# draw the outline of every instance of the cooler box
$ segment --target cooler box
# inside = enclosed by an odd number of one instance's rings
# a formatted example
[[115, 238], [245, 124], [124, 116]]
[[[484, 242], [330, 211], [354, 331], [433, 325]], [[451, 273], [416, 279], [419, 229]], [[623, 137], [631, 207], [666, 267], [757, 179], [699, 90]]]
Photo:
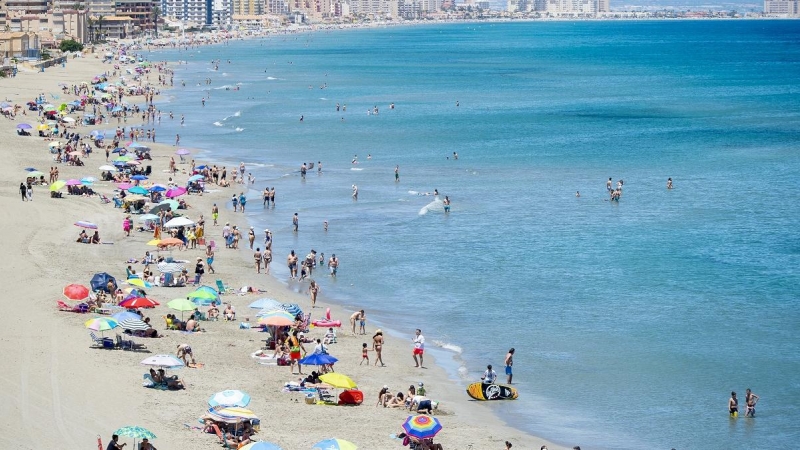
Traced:
[[315, 395], [312, 393], [308, 393], [310, 394], [306, 394], [305, 399], [305, 403], [311, 405], [315, 404], [316, 402]]
[[363, 403], [364, 396], [362, 391], [356, 389], [352, 389], [343, 391], [339, 396], [339, 405], [359, 405]]

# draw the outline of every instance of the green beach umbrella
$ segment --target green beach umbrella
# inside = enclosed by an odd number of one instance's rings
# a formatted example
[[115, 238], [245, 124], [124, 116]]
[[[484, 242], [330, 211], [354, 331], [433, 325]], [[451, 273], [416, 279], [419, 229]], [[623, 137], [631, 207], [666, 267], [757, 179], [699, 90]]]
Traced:
[[158, 204], [165, 204], [169, 205], [171, 210], [174, 211], [178, 209], [179, 203], [178, 201], [172, 200], [165, 200]]
[[200, 289], [190, 293], [187, 296], [190, 298], [205, 299], [217, 300], [218, 296], [208, 290], [204, 289]]
[[116, 430], [113, 434], [121, 436], [129, 437], [137, 439], [155, 439], [156, 435], [148, 430], [142, 427], [136, 426], [126, 426]]
[[27, 177], [40, 177], [44, 175], [44, 173], [40, 171], [32, 171], [30, 172], [26, 172]]
[[187, 299], [183, 298], [178, 298], [170, 301], [167, 305], [169, 308], [178, 311], [182, 312], [182, 320], [184, 311], [192, 311], [198, 307], [191, 301]]
[[61, 189], [66, 185], [66, 181], [62, 180], [58, 180], [51, 184], [49, 189], [53, 192]]
[[132, 158], [128, 156], [120, 156], [113, 161], [115, 162], [126, 162], [131, 161]]

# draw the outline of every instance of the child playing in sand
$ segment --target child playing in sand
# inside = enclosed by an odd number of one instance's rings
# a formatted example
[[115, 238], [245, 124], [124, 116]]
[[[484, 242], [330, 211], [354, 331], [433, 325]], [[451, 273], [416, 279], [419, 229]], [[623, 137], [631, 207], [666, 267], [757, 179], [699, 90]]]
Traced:
[[363, 343], [362, 348], [362, 359], [359, 365], [362, 365], [364, 361], [366, 361], [368, 366], [369, 366], [368, 348], [367, 343]]

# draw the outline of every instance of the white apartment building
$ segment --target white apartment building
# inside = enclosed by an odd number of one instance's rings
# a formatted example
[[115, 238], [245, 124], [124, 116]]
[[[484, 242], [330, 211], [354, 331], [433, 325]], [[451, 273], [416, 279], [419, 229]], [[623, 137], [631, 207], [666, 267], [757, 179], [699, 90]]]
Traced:
[[353, 15], [361, 15], [369, 17], [382, 17], [387, 16], [395, 18], [398, 17], [399, 7], [398, 0], [351, 0], [350, 5], [350, 10]]
[[786, 16], [800, 16], [800, 1], [796, 0], [764, 0], [764, 14]]
[[266, 7], [269, 14], [281, 15], [285, 15], [290, 12], [289, 8], [289, 4], [288, 0], [266, 0]]
[[164, 3], [164, 10], [163, 12], [165, 16], [181, 22], [189, 26], [197, 26], [199, 27], [212, 24], [213, 20], [214, 5], [212, 0], [166, 0]]
[[556, 16], [596, 16], [598, 12], [598, 0], [547, 0], [546, 5], [546, 12]]

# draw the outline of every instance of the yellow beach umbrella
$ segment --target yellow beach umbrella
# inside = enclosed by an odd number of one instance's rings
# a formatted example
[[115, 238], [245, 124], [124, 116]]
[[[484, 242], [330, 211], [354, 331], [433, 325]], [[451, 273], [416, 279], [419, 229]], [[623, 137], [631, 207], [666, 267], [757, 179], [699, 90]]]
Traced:
[[39, 131], [44, 131], [49, 129], [50, 128], [48, 125], [44, 124], [39, 124], [36, 129]]
[[49, 189], [53, 192], [61, 189], [66, 185], [66, 181], [62, 180], [58, 180], [51, 184]]
[[150, 240], [146, 245], [151, 246], [158, 246], [161, 241], [160, 239], [152, 239], [154, 240]]
[[348, 389], [357, 387], [357, 385], [352, 379], [345, 375], [338, 373], [332, 372], [320, 376], [320, 380], [325, 383], [337, 388]]

